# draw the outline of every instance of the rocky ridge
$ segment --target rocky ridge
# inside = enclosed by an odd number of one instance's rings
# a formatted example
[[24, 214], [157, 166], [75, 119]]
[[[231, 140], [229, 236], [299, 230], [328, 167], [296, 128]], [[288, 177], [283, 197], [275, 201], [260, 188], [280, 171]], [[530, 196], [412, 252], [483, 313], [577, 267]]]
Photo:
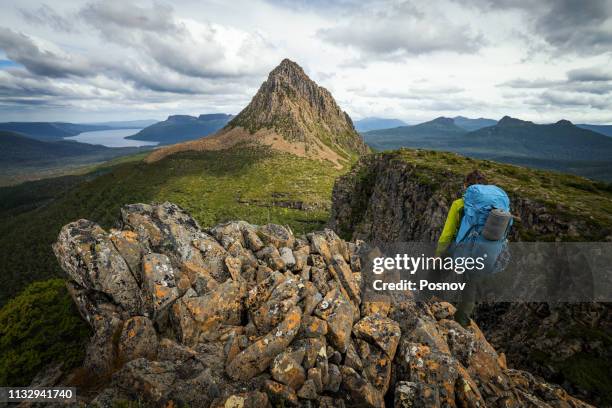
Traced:
[[[296, 238], [288, 228], [272, 224], [256, 226], [239, 220], [204, 230], [186, 213], [173, 203], [155, 205], [136, 204], [123, 207], [117, 229], [106, 231], [92, 221], [79, 220], [64, 226], [53, 249], [69, 279], [68, 288], [80, 312], [94, 330], [81, 373], [89, 387], [78, 395], [92, 395], [80, 405], [110, 407], [123, 401], [138, 399], [149, 406], [248, 407], [282, 406], [327, 407], [427, 407], [588, 407], [562, 390], [524, 371], [507, 369], [504, 356], [494, 350], [474, 323], [466, 330], [450, 319], [454, 308], [448, 303], [416, 303], [409, 297], [391, 297], [373, 302], [361, 299], [361, 244], [343, 241], [331, 229]], [[74, 384], [74, 373], [60, 378], [54, 373], [54, 383]]]
[[216, 150], [228, 148], [240, 144], [258, 143], [266, 145], [278, 150], [305, 157], [327, 160], [341, 167], [353, 158], [362, 154], [369, 150], [355, 129], [349, 116], [338, 105], [329, 91], [319, 86], [307, 76], [299, 65], [288, 59], [284, 59], [268, 76], [248, 105], [221, 130], [216, 135], [158, 150], [149, 156], [148, 161], [156, 161], [168, 155], [182, 151], [196, 150]]

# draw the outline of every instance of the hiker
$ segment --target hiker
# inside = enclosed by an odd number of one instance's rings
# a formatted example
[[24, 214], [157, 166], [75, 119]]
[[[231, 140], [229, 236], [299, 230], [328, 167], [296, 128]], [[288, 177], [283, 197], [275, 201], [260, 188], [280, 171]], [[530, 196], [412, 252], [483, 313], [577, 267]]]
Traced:
[[488, 185], [486, 178], [480, 171], [474, 170], [467, 175], [464, 182], [465, 195], [452, 203], [441, 235], [439, 239], [435, 255], [456, 257], [465, 256], [475, 258], [483, 255], [487, 260], [487, 266], [480, 274], [474, 271], [466, 272], [465, 278], [468, 284], [463, 292], [453, 319], [465, 327], [470, 326], [470, 318], [474, 309], [476, 294], [480, 281], [484, 275], [497, 272], [504, 267], [499, 265], [498, 260], [501, 254], [506, 252], [507, 235], [512, 222], [512, 217], [509, 211], [509, 199], [506, 193], [499, 187], [492, 185]]

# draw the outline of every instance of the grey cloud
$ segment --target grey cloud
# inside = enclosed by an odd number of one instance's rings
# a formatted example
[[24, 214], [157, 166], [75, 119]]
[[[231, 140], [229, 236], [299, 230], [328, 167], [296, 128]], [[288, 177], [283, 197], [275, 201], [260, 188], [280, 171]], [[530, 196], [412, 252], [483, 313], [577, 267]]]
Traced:
[[567, 76], [569, 80], [574, 81], [612, 81], [612, 70], [607, 70], [597, 67], [592, 67], [590, 68], [584, 68], [571, 70], [567, 72]]
[[609, 21], [612, 10], [612, 2], [608, 0], [595, 0], [591, 1], [577, 0], [554, 0], [549, 2], [550, 7], [548, 11], [538, 18], [536, 24], [536, 30], [541, 33], [548, 42], [557, 47], [569, 48], [580, 54], [586, 54], [610, 51], [612, 44], [612, 28], [605, 22]]
[[559, 85], [566, 82], [563, 80], [550, 80], [542, 78], [530, 80], [528, 79], [519, 78], [508, 81], [496, 85], [502, 87], [506, 87], [522, 89], [528, 89], [547, 88], [552, 86]]
[[24, 19], [31, 24], [42, 25], [46, 25], [58, 31], [65, 32], [75, 32], [76, 30], [74, 21], [58, 13], [52, 8], [45, 3], [35, 10], [31, 10], [20, 8], [19, 11]]
[[176, 23], [173, 14], [173, 9], [169, 6], [154, 2], [150, 8], [140, 7], [132, 2], [106, 1], [100, 1], [87, 4], [79, 13], [88, 23], [97, 28], [104, 34], [114, 41], [122, 40], [114, 35], [117, 29], [130, 30], [139, 30], [162, 34], [175, 34], [184, 31], [184, 27]]
[[31, 72], [39, 75], [51, 77], [65, 77], [71, 75], [83, 76], [89, 74], [91, 68], [85, 59], [65, 54], [61, 55], [55, 52], [49, 50], [43, 49], [29, 37], [23, 34], [19, 33], [7, 28], [0, 27], [0, 49], [4, 51], [8, 58], [23, 65]]
[[[517, 10], [522, 11], [531, 32], [539, 36], [555, 49], [555, 53], [560, 54], [574, 53], [580, 55], [593, 55], [609, 52], [612, 48], [612, 0], [472, 0], [467, 3], [479, 8], [486, 12], [504, 10]], [[458, 4], [466, 3], [455, 0]]]
[[171, 7], [155, 3], [149, 8], [140, 7], [128, 2], [105, 1], [92, 3], [85, 7], [80, 13], [85, 22], [96, 29], [105, 39], [121, 46], [129, 47], [132, 53], [140, 54], [144, 58], [150, 58], [156, 63], [173, 71], [189, 77], [212, 78], [237, 78], [260, 72], [252, 67], [258, 63], [257, 52], [264, 48], [272, 48], [261, 36], [251, 35], [243, 42], [241, 51], [244, 55], [241, 63], [227, 61], [228, 44], [220, 36], [219, 29], [211, 24], [205, 22], [200, 24], [201, 32], [193, 33], [182, 23], [177, 20]]
[[538, 97], [544, 102], [559, 107], [589, 107], [602, 110], [612, 108], [612, 98], [595, 95], [587, 95], [579, 93], [570, 93], [555, 91], [545, 91]]
[[390, 4], [381, 3], [377, 7], [371, 6], [359, 9], [350, 15], [348, 21], [318, 31], [317, 35], [324, 40], [334, 44], [353, 47], [368, 56], [374, 56], [381, 58], [426, 54], [438, 51], [446, 51], [462, 53], [474, 52], [483, 46], [485, 42], [482, 35], [474, 32], [470, 27], [464, 24], [457, 24], [445, 16], [441, 10], [434, 10], [418, 8], [409, 2]]
[[519, 78], [504, 82], [496, 86], [518, 89], [543, 89], [553, 91], [568, 91], [576, 93], [584, 93], [604, 95], [612, 92], [612, 73], [608, 70], [598, 67], [590, 67], [571, 70], [566, 73], [566, 79], [560, 80], [551, 80], [542, 78], [530, 80]]

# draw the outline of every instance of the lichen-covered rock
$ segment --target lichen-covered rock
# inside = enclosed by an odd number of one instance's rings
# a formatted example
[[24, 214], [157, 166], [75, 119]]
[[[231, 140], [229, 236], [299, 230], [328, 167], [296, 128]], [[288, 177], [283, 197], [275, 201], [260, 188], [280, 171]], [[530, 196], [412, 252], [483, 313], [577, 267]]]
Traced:
[[270, 407], [268, 396], [264, 393], [255, 391], [253, 392], [249, 392], [233, 394], [213, 403], [210, 408], [265, 408]]
[[281, 406], [294, 407], [299, 405], [298, 398], [294, 390], [290, 387], [286, 385], [270, 380], [266, 380], [264, 384], [264, 389], [267, 394], [269, 399], [274, 406]]
[[167, 256], [160, 254], [148, 254], [143, 258], [142, 265], [143, 299], [146, 309], [154, 315], [161, 311], [175, 301], [179, 297], [179, 292], [176, 284], [174, 271], [169, 259]]
[[271, 245], [279, 249], [283, 247], [293, 248], [295, 241], [293, 234], [288, 228], [275, 224], [267, 224], [262, 226], [257, 230], [257, 234], [265, 245]]
[[79, 286], [86, 289], [101, 292], [110, 297], [124, 310], [130, 315], [138, 315], [141, 309], [139, 296], [134, 296], [138, 291], [139, 287], [135, 275], [139, 271], [131, 271], [126, 261], [116, 249], [106, 231], [93, 222], [82, 219], [67, 225], [61, 230], [57, 242], [53, 245], [53, 249], [62, 267]]
[[342, 352], [346, 351], [350, 337], [353, 320], [353, 309], [347, 298], [338, 290], [335, 289], [328, 292], [325, 297], [318, 305], [314, 312], [318, 316], [327, 322], [328, 326], [328, 336], [329, 340], [336, 348]]
[[356, 337], [369, 341], [381, 348], [392, 360], [395, 355], [396, 349], [400, 339], [401, 331], [398, 323], [393, 320], [377, 314], [373, 314], [365, 317], [356, 323], [353, 327], [353, 332]]
[[172, 308], [172, 318], [175, 323], [175, 330], [183, 343], [188, 344], [195, 344], [202, 340], [214, 340], [219, 338], [223, 333], [222, 329], [226, 326], [235, 326], [241, 323], [243, 308], [243, 301], [246, 295], [246, 289], [243, 281], [228, 280], [202, 296], [197, 296], [194, 291], [188, 292], [175, 303]]
[[158, 341], [157, 334], [150, 319], [143, 316], [135, 316], [125, 321], [120, 335], [118, 349], [118, 357], [121, 362], [126, 362], [143, 357], [152, 360], [156, 357], [158, 346]]
[[136, 397], [141, 396], [145, 399], [156, 403], [160, 403], [164, 402], [172, 391], [172, 387], [177, 375], [174, 364], [167, 362], [163, 362], [151, 361], [144, 358], [140, 358], [131, 361], [125, 364], [122, 369], [113, 376], [113, 382], [115, 386], [123, 390], [130, 395]]
[[[289, 386], [295, 390], [298, 390], [304, 382], [306, 378], [305, 370], [301, 365], [301, 358], [297, 362], [295, 353], [286, 351], [277, 355], [272, 362], [270, 370], [273, 378], [277, 381]], [[304, 354], [301, 354], [302, 360]]]
[[96, 379], [100, 392], [84, 398], [90, 406], [113, 407], [130, 400], [141, 400], [146, 406], [243, 407], [291, 406], [316, 407], [381, 407], [394, 399], [397, 407], [521, 407], [525, 406], [582, 408], [588, 406], [530, 374], [508, 369], [504, 360], [487, 341], [476, 323], [465, 329], [451, 319], [452, 306], [441, 302], [415, 303], [411, 297], [388, 295], [362, 301], [359, 250], [363, 243], [347, 244], [330, 229], [297, 239], [288, 228], [271, 224], [259, 227], [240, 220], [222, 224], [203, 232], [190, 216], [173, 203], [155, 205], [135, 204], [122, 208], [120, 229], [107, 232], [91, 221], [79, 220], [63, 228], [53, 249], [69, 278], [66, 286], [79, 311], [94, 331], [79, 375]]
[[384, 407], [384, 402], [383, 395], [366, 380], [351, 368], [346, 366], [342, 366], [341, 371], [343, 379], [342, 384], [350, 394], [354, 406], [372, 408], [380, 408]]
[[286, 315], [283, 321], [274, 329], [269, 333], [248, 347], [234, 358], [228, 365], [226, 369], [229, 376], [234, 379], [239, 380], [247, 380], [267, 369], [272, 359], [287, 347], [291, 342], [297, 333], [299, 329], [301, 318], [301, 310], [297, 307], [293, 307]]

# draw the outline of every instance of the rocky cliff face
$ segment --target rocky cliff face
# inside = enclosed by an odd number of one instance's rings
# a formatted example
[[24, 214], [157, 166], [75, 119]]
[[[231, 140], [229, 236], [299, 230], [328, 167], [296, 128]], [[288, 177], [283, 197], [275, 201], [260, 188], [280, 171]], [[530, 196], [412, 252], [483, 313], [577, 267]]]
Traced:
[[[345, 238], [360, 239], [382, 243], [408, 241], [436, 242], [439, 237], [450, 205], [461, 194], [464, 174], [479, 166], [488, 177], [506, 189], [511, 198], [513, 214], [518, 215], [522, 221], [515, 224], [510, 239], [516, 241], [525, 240], [608, 241], [612, 239], [608, 221], [571, 208], [567, 203], [546, 201], [554, 186], [538, 192], [540, 199], [521, 191], [519, 184], [529, 186], [535, 184], [539, 175], [532, 172], [512, 174], [515, 170], [507, 166], [472, 160], [453, 154], [404, 150], [386, 154], [378, 154], [365, 157], [346, 175], [338, 179], [334, 187], [332, 212], [330, 226]], [[590, 304], [557, 305], [525, 304], [481, 305], [477, 311], [476, 319], [496, 348], [505, 352], [511, 366], [524, 368], [561, 384], [572, 392], [603, 405], [612, 403], [611, 385], [609, 380], [600, 381], [599, 378], [610, 378], [609, 368], [602, 361], [610, 361], [612, 321], [610, 304]], [[581, 200], [587, 200], [587, 184], [578, 195]], [[607, 196], [603, 193], [596, 200], [606, 200]]]
[[[392, 153], [365, 156], [349, 173], [336, 181], [332, 196], [333, 203], [330, 226], [345, 238], [362, 239], [377, 242], [390, 242], [413, 241], [436, 242], [441, 232], [452, 201], [461, 196], [465, 174], [453, 165], [462, 161], [473, 169], [486, 162], [468, 159], [453, 154], [431, 153], [405, 150]], [[542, 190], [542, 201], [523, 195], [513, 185], [504, 186], [511, 199], [512, 213], [521, 219], [512, 230], [511, 240], [562, 240], [569, 241], [582, 240], [593, 241], [612, 240], [611, 227], [596, 223], [589, 214], [567, 213], [561, 206], [544, 202], [546, 192]], [[423, 162], [450, 159], [449, 164], [442, 164], [434, 170], [425, 164], [418, 164], [413, 158]], [[519, 182], [529, 184], [529, 175], [519, 175]], [[497, 170], [493, 168], [489, 173], [493, 175]]]
[[230, 147], [238, 143], [259, 143], [271, 146], [276, 149], [298, 155], [331, 161], [340, 166], [369, 150], [362, 138], [356, 131], [350, 118], [337, 104], [329, 91], [319, 86], [307, 76], [301, 67], [291, 60], [284, 59], [269, 75], [249, 104], [216, 136], [174, 146], [154, 152], [149, 160], [157, 160], [169, 154], [187, 150], [213, 150]]
[[[278, 225], [254, 226], [240, 220], [204, 230], [178, 206], [168, 203], [157, 205], [134, 204], [123, 208], [117, 229], [106, 231], [93, 222], [81, 219], [63, 227], [53, 251], [69, 277], [68, 287], [80, 311], [95, 331], [79, 379], [86, 385], [79, 395], [92, 395], [88, 406], [111, 407], [123, 400], [139, 399], [150, 406], [237, 407], [296, 406], [343, 407], [439, 407], [584, 407], [589, 406], [527, 372], [506, 368], [505, 358], [494, 350], [474, 323], [466, 330], [449, 319], [454, 307], [445, 303], [416, 303], [409, 297], [395, 297], [376, 302], [362, 301], [359, 246], [342, 240], [331, 229], [296, 238], [289, 229]], [[74, 373], [56, 381], [68, 384], [76, 382]]]

